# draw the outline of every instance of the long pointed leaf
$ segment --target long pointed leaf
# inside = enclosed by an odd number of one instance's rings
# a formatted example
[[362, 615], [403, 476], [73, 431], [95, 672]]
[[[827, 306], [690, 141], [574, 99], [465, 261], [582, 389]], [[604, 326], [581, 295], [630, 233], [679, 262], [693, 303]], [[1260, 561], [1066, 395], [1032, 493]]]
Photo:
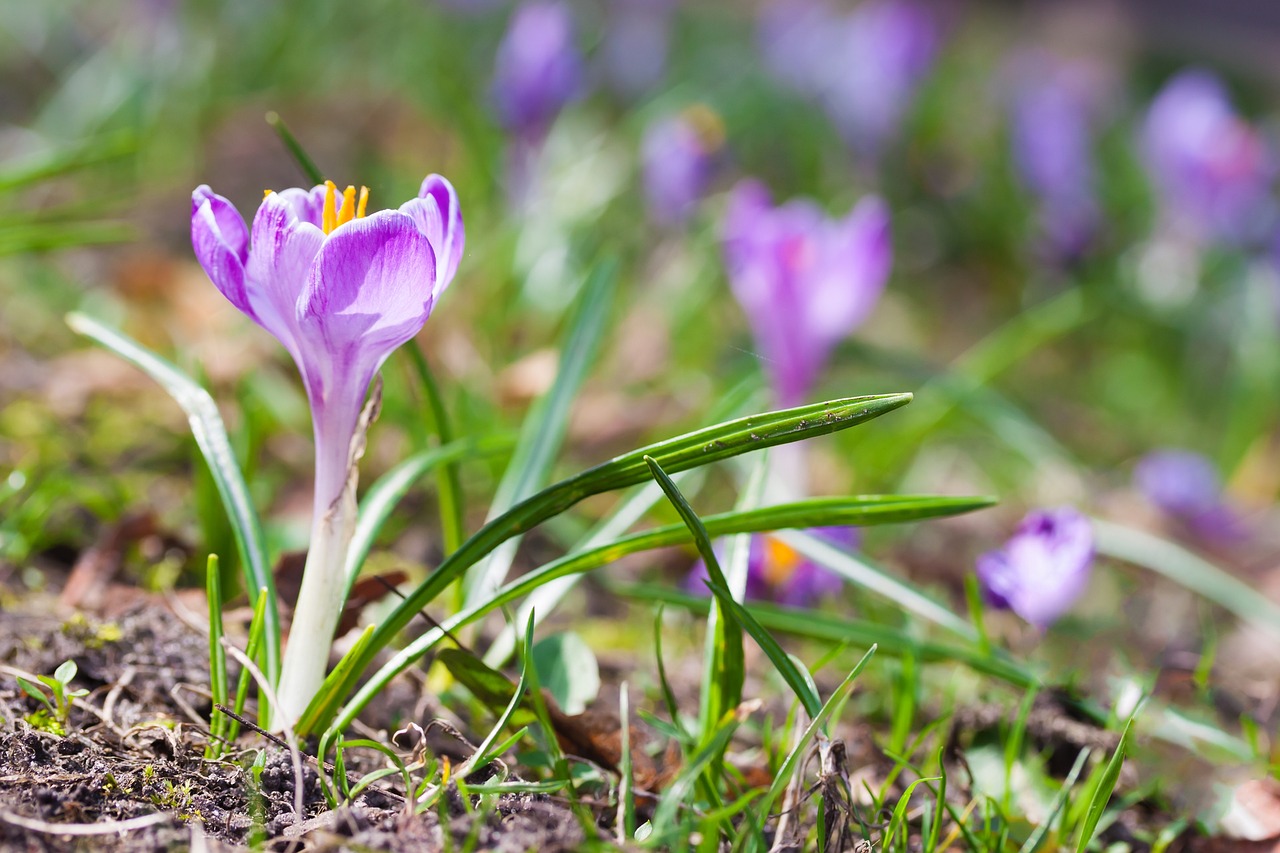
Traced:
[[[702, 519], [711, 536], [774, 530], [784, 526], [809, 527], [828, 525], [867, 525], [912, 520], [959, 513], [991, 505], [989, 499], [928, 498], [922, 497], [868, 497], [845, 499], [816, 499], [749, 511], [710, 516]], [[507, 584], [490, 599], [445, 621], [444, 629], [451, 630], [471, 622], [557, 578], [606, 566], [630, 553], [688, 543], [691, 534], [682, 523], [635, 534], [596, 548], [571, 554], [543, 566]], [[334, 726], [341, 730], [392, 679], [446, 635], [438, 627], [416, 638], [387, 662], [346, 705]], [[309, 733], [328, 722], [336, 712], [343, 691], [336, 691], [325, 704], [314, 703], [295, 726], [295, 730]], [[707, 600], [673, 594], [682, 605], [691, 600], [707, 607]], [[1015, 683], [1028, 684], [1035, 680], [1029, 675], [1020, 680], [1014, 677]], [[356, 679], [353, 674], [346, 683], [350, 690]]]
[[[906, 405], [912, 399], [910, 393], [841, 399], [733, 420], [633, 451], [560, 482], [527, 499], [485, 525], [446, 560], [397, 606], [379, 627], [366, 654], [365, 665], [426, 606], [466, 570], [506, 540], [523, 533], [590, 496], [638, 484], [649, 477], [644, 457], [651, 456], [670, 474], [756, 450], [827, 434], [855, 426]], [[300, 735], [308, 729], [298, 728]]]
[[138, 367], [163, 387], [187, 415], [192, 433], [213, 477], [232, 525], [245, 574], [245, 585], [251, 600], [255, 604], [261, 589], [269, 597], [266, 612], [266, 673], [273, 683], [279, 676], [280, 623], [273, 579], [267, 559], [266, 547], [259, 518], [252, 504], [246, 483], [235, 459], [223, 420], [213, 399], [206, 390], [172, 364], [156, 355], [125, 335], [84, 314], [72, 313], [65, 319], [73, 331], [88, 337]]
[[[707, 619], [707, 650], [705, 654], [704, 680], [700, 710], [700, 736], [705, 743], [712, 736], [724, 714], [740, 703], [742, 687], [745, 680], [745, 664], [742, 640], [742, 628], [732, 614], [714, 606]], [[707, 529], [672, 480], [651, 457], [644, 457], [654, 478], [677, 511], [692, 537], [711, 579], [727, 591], [728, 584], [713, 548]]]

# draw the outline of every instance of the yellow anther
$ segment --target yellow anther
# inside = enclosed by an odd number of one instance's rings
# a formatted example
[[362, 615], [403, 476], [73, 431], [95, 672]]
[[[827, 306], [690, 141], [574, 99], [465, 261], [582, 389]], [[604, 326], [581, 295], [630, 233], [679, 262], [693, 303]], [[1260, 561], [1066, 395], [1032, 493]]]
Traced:
[[344, 190], [342, 205], [337, 217], [337, 225], [341, 225], [352, 220], [355, 216], [356, 192], [355, 187], [350, 185]]
[[441, 756], [441, 766], [442, 776], [441, 787], [447, 787], [451, 777], [451, 771], [452, 771], [450, 759], [446, 756]]
[[263, 196], [264, 200], [276, 191], [269, 189], [265, 189]]
[[337, 227], [336, 185], [331, 181], [325, 181], [326, 192], [322, 216], [322, 229], [326, 235], [330, 233]]
[[356, 218], [362, 218], [366, 216], [366, 211], [369, 194], [369, 188], [363, 185], [360, 189], [358, 205], [356, 211]]

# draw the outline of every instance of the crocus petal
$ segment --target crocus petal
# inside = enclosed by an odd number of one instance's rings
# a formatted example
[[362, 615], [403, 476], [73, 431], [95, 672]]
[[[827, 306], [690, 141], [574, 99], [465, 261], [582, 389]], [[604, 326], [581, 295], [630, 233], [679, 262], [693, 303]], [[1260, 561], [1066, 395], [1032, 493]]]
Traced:
[[1142, 129], [1146, 159], [1168, 221], [1198, 239], [1215, 239], [1238, 244], [1268, 236], [1276, 213], [1269, 186], [1276, 172], [1275, 156], [1260, 132], [1236, 114], [1222, 81], [1208, 72], [1190, 69], [1172, 78], [1153, 101]]
[[437, 297], [447, 287], [454, 277], [465, 247], [465, 230], [456, 192], [452, 186], [445, 178], [433, 174], [424, 179], [417, 198], [401, 206], [400, 211], [413, 217], [419, 229], [430, 241], [436, 257], [437, 281], [433, 295]]
[[264, 198], [254, 219], [252, 246], [247, 268], [246, 292], [255, 319], [281, 342], [301, 366], [297, 310], [298, 301], [305, 287], [311, 266], [325, 240], [325, 236], [319, 227], [298, 217], [298, 201], [306, 195], [289, 196], [284, 193], [273, 193]]
[[340, 226], [326, 239], [310, 268], [306, 285], [297, 303], [300, 332], [308, 349], [323, 351], [338, 367], [369, 369], [369, 377], [394, 349], [414, 336], [422, 328], [432, 308], [436, 274], [435, 254], [428, 239], [419, 231], [413, 219], [397, 211], [384, 211]]
[[274, 194], [278, 201], [283, 201], [290, 205], [296, 218], [301, 221], [318, 227], [322, 226], [323, 209], [327, 188], [322, 184], [314, 187], [310, 190], [298, 188], [289, 188]]
[[879, 197], [870, 196], [861, 200], [846, 218], [831, 229], [814, 285], [806, 290], [806, 329], [821, 340], [835, 343], [867, 318], [885, 288], [892, 262], [889, 209]]
[[1003, 549], [982, 555], [977, 562], [976, 571], [989, 603], [996, 607], [1010, 609], [1029, 623], [1043, 630], [1067, 612], [1086, 587], [1094, 551], [1092, 527], [1088, 519], [1076, 510], [1064, 507], [1055, 510], [1037, 511], [1028, 514]]
[[883, 290], [891, 262], [888, 216], [884, 203], [873, 197], [864, 200], [842, 221], [832, 222], [816, 204], [800, 198], [773, 209], [766, 189], [756, 181], [742, 181], [731, 194], [723, 228], [724, 254], [731, 287], [748, 319], [780, 405], [795, 405], [808, 393], [837, 342], [868, 315]]
[[248, 231], [243, 220], [232, 204], [226, 199], [216, 194], [205, 184], [193, 191], [191, 231], [194, 252], [197, 259], [215, 285], [236, 308], [256, 320], [245, 286], [245, 264], [248, 254]]
[[491, 94], [501, 123], [507, 129], [522, 135], [536, 137], [544, 134], [560, 110], [581, 93], [584, 75], [583, 60], [575, 42], [575, 29], [571, 9], [564, 2], [532, 2], [519, 7], [514, 12], [507, 32], [498, 48]]

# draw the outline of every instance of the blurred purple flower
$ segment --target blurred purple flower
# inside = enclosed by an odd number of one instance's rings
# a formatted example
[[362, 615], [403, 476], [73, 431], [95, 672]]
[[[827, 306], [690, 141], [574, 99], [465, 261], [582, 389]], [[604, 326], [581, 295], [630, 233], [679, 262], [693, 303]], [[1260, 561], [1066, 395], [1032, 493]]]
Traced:
[[646, 131], [641, 150], [644, 189], [651, 217], [661, 224], [671, 226], [685, 221], [705, 194], [713, 174], [716, 154], [723, 142], [723, 131], [716, 116], [704, 108], [695, 108], [679, 115], [667, 116], [652, 123]]
[[871, 313], [886, 283], [893, 258], [888, 208], [877, 196], [865, 196], [844, 219], [830, 219], [812, 201], [794, 200], [774, 208], [768, 190], [756, 180], [743, 180], [732, 191], [722, 231], [723, 249], [731, 287], [747, 317], [780, 406], [797, 406], [810, 391], [836, 344]]
[[1223, 541], [1243, 535], [1240, 516], [1224, 499], [1222, 481], [1216, 468], [1210, 460], [1198, 453], [1176, 449], [1163, 449], [1147, 453], [1134, 468], [1134, 484], [1150, 502], [1163, 512], [1183, 522], [1195, 533], [1207, 539]]
[[668, 52], [670, 21], [676, 0], [614, 0], [609, 5], [609, 18], [603, 44], [601, 49], [608, 78], [614, 87], [625, 95], [634, 96], [644, 93], [658, 83], [665, 72]]
[[584, 82], [583, 58], [575, 42], [575, 28], [570, 8], [564, 2], [530, 2], [516, 9], [497, 52], [491, 95], [501, 124], [509, 131], [526, 140], [540, 140], [563, 108], [582, 93]]
[[[802, 556], [780, 540], [768, 534], [759, 534], [752, 537], [748, 559], [746, 597], [753, 600], [770, 601], [797, 607], [810, 607], [822, 599], [839, 593], [844, 583], [838, 575]], [[857, 529], [852, 527], [817, 527], [805, 531], [844, 549], [856, 548], [860, 537]], [[707, 569], [703, 561], [697, 561], [686, 579], [684, 588], [693, 593], [706, 594]]]
[[938, 49], [939, 27], [930, 9], [914, 0], [867, 0], [845, 15], [837, 12], [821, 0], [777, 0], [764, 8], [760, 23], [760, 40], [766, 63], [777, 79], [798, 93], [819, 102], [849, 144], [858, 152], [874, 158], [895, 134], [919, 84], [932, 65]]
[[1184, 71], [1167, 83], [1150, 106], [1143, 129], [1143, 149], [1167, 224], [1201, 240], [1221, 240], [1231, 243], [1246, 243], [1265, 235], [1274, 218], [1269, 186], [1275, 175], [1275, 159], [1259, 131], [1235, 113], [1224, 85], [1213, 75], [1201, 70]]
[[212, 281], [234, 306], [277, 338], [293, 358], [303, 378], [312, 414], [316, 459], [312, 538], [279, 688], [283, 711], [290, 722], [301, 712], [323, 679], [329, 647], [346, 592], [345, 559], [355, 520], [356, 463], [364, 447], [360, 417], [372, 378], [392, 352], [419, 332], [456, 271], [465, 241], [457, 195], [446, 179], [433, 174], [424, 180], [418, 196], [395, 209], [365, 215], [369, 190], [349, 187], [340, 198], [333, 184], [267, 193], [252, 223], [252, 234], [233, 204], [204, 185], [192, 194], [191, 234], [195, 255]]
[[828, 86], [840, 18], [824, 0], [774, 0], [762, 9], [759, 27], [760, 47], [769, 70], [777, 80], [802, 96], [819, 99]]
[[914, 98], [915, 90], [931, 68], [939, 46], [938, 24], [929, 8], [913, 0], [869, 0], [856, 7], [848, 17], [831, 66], [833, 72], [825, 96], [827, 110], [836, 126], [855, 150], [875, 157], [897, 132], [902, 118]]
[[1041, 50], [1018, 56], [1011, 66], [1013, 80], [1010, 104], [1013, 155], [1020, 177], [1039, 203], [1043, 238], [1053, 257], [1069, 259], [1080, 254], [1096, 234], [1100, 224], [1094, 184], [1093, 133], [1101, 93], [1088, 65], [1065, 61]]
[[1086, 587], [1094, 551], [1093, 532], [1089, 519], [1073, 508], [1064, 507], [1052, 510], [1034, 511], [1025, 516], [1014, 534], [1002, 549], [991, 551], [978, 558], [976, 568], [978, 578], [991, 605], [1001, 609], [1010, 609], [1027, 622], [1043, 630], [1067, 612]]

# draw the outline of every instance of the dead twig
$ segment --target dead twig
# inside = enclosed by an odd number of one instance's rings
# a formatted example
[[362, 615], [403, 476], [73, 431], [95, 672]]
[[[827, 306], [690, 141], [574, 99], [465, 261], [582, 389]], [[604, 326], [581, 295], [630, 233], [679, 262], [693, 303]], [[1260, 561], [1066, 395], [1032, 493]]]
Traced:
[[78, 836], [82, 837], [121, 834], [172, 821], [174, 817], [167, 813], [157, 813], [116, 821], [104, 821], [91, 824], [62, 824], [49, 822], [0, 810], [0, 821], [31, 831], [56, 835]]

